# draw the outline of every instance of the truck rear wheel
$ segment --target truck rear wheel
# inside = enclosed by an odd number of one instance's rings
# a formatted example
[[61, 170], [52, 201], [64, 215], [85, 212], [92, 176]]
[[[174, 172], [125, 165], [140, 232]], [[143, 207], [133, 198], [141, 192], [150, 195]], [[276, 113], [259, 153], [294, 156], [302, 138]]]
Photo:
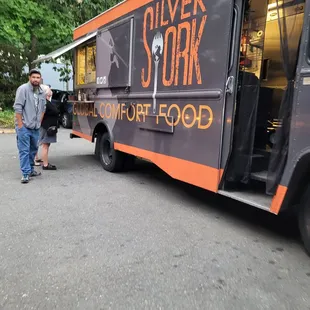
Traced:
[[298, 217], [299, 229], [304, 246], [307, 253], [310, 257], [310, 187], [308, 187], [301, 202], [301, 204], [299, 210]]
[[101, 164], [104, 170], [111, 172], [117, 172], [122, 170], [123, 166], [124, 166], [125, 154], [114, 149], [113, 145], [111, 141], [110, 135], [106, 132], [101, 135], [99, 143], [99, 155]]

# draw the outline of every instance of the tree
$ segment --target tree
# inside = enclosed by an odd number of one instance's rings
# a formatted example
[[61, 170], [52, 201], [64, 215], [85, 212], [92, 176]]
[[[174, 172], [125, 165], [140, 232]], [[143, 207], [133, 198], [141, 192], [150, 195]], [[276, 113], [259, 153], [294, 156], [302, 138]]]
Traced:
[[29, 67], [29, 68], [33, 67], [32, 61], [36, 59], [39, 54], [44, 54], [50, 51], [51, 47], [59, 44], [59, 42], [64, 43], [70, 41], [70, 36], [72, 32], [72, 26], [68, 20], [68, 16], [64, 15], [61, 11], [57, 11], [50, 15], [50, 4], [53, 2], [48, 0], [43, 1], [39, 0], [0, 0], [0, 4], [2, 11], [2, 17], [0, 21], [0, 42], [4, 42], [19, 48], [21, 56]]
[[5, 107], [11, 106], [14, 99], [14, 95], [16, 88], [26, 80], [26, 74], [22, 72], [22, 70], [24, 63], [20, 56], [19, 49], [11, 45], [0, 43], [0, 96], [0, 107], [4, 106]]
[[[0, 63], [0, 83], [1, 95], [6, 88], [4, 83], [9, 76], [12, 83], [15, 84], [20, 82], [19, 77], [23, 77], [22, 70], [26, 64], [30, 69], [35, 65], [31, 63], [40, 55], [48, 53], [72, 41], [72, 33], [74, 28], [99, 14], [114, 5], [121, 1], [113, 0], [84, 0], [80, 1], [74, 0], [0, 0], [1, 15], [0, 24], [0, 52], [3, 59]], [[66, 59], [72, 63], [72, 58], [68, 52]], [[66, 78], [65, 72], [61, 72], [62, 78]]]
[[[58, 0], [51, 3], [51, 10], [61, 7], [63, 12], [70, 12], [71, 23], [74, 28], [82, 24], [96, 16], [100, 14], [104, 11], [112, 7], [122, 0]], [[68, 52], [63, 56], [64, 62], [66, 66], [59, 68], [54, 67], [54, 70], [60, 72], [60, 81], [66, 82], [70, 80], [71, 70], [67, 67], [73, 63], [73, 58], [72, 53]]]

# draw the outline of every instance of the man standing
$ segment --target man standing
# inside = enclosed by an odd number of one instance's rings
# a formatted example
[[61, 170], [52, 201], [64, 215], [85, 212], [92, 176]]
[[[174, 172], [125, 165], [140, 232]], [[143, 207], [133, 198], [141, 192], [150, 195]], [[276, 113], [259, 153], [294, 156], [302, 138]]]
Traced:
[[39, 176], [41, 173], [34, 171], [34, 159], [38, 149], [38, 145], [39, 131], [45, 110], [46, 100], [45, 92], [40, 88], [41, 75], [40, 70], [32, 69], [29, 73], [29, 82], [20, 86], [17, 90], [14, 104], [15, 116], [15, 122], [17, 137], [17, 145], [19, 153], [20, 166], [22, 173], [21, 183], [29, 183], [29, 177]]

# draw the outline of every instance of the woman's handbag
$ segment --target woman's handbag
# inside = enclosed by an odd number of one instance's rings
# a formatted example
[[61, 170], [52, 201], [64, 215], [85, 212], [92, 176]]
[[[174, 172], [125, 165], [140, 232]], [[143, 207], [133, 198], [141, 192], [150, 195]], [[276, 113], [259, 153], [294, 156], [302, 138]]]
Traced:
[[52, 126], [48, 128], [47, 131], [47, 135], [49, 136], [53, 136], [57, 134], [58, 130], [57, 126]]

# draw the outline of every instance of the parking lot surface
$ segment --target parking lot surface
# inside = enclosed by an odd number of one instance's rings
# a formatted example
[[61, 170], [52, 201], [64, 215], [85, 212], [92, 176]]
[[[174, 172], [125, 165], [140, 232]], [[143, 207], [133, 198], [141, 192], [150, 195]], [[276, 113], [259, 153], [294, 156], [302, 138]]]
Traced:
[[171, 179], [152, 164], [139, 161], [134, 171], [118, 174], [105, 172], [93, 155], [94, 145], [81, 139], [69, 140], [69, 130], [61, 130], [56, 145], [51, 146], [50, 161], [58, 167], [58, 171], [44, 171], [41, 177], [34, 179], [27, 185], [21, 184], [15, 134], [0, 134], [0, 309], [239, 309], [310, 309], [310, 262], [301, 245], [294, 221], [278, 217]]

